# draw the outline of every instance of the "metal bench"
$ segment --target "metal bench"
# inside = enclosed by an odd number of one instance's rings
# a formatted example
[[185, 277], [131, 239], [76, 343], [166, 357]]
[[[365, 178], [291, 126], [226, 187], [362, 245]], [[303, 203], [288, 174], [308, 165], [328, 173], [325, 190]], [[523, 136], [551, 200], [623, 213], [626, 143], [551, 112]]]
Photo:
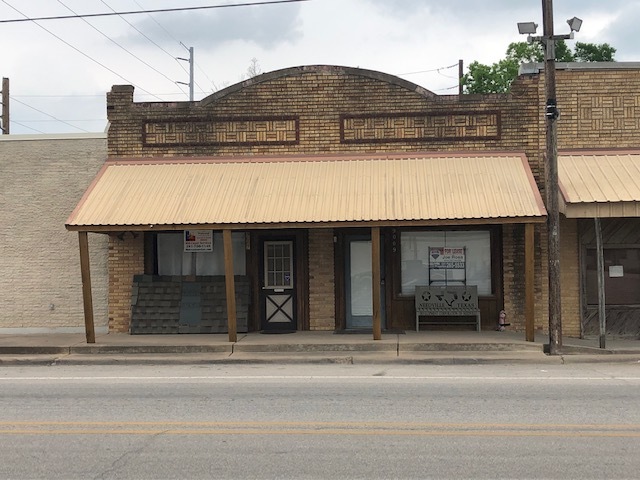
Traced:
[[[478, 303], [477, 286], [415, 286], [416, 331], [420, 331], [420, 325], [475, 325], [477, 331], [481, 331], [481, 318]], [[473, 321], [444, 319], [432, 320], [424, 320], [420, 317], [475, 317]]]

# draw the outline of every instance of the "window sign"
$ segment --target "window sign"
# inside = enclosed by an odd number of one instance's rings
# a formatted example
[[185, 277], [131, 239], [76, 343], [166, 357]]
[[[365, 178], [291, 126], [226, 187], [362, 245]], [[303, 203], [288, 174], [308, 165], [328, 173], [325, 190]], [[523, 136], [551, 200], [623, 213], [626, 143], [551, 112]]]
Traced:
[[213, 230], [184, 230], [184, 252], [213, 252]]
[[460, 269], [464, 270], [466, 268], [465, 261], [465, 247], [431, 247], [429, 259], [430, 269]]

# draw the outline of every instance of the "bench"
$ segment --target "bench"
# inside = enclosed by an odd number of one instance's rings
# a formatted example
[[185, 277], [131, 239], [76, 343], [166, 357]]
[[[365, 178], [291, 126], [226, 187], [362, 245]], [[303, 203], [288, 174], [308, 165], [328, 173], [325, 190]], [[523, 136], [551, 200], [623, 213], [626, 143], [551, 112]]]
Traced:
[[[420, 325], [475, 325], [478, 333], [481, 329], [481, 318], [478, 303], [477, 286], [415, 286], [416, 331], [420, 331]], [[424, 320], [420, 317], [474, 317], [474, 321], [469, 321], [462, 318], [454, 320], [449, 318], [434, 320]]]

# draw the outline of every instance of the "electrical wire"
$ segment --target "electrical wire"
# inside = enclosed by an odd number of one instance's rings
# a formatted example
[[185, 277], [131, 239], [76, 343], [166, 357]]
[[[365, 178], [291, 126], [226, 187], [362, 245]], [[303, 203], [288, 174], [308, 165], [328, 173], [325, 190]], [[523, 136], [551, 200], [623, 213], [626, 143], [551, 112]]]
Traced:
[[460, 64], [456, 63], [451, 65], [432, 69], [428, 70], [419, 71], [403, 73], [397, 74], [398, 76], [419, 74], [436, 72], [440, 73], [443, 70], [445, 70], [456, 67]]
[[[176, 39], [161, 23], [157, 21], [153, 15], [147, 14], [150, 19], [167, 34], [170, 38], [181, 46], [187, 48], [184, 43]], [[211, 84], [214, 82], [208, 77], [206, 73], [199, 65], [194, 58], [194, 64], [204, 75]], [[189, 72], [179, 60], [175, 56], [171, 55], [178, 63], [185, 73], [189, 74]], [[144, 9], [144, 7], [136, 0], [133, 1], [139, 8]], [[204, 89], [194, 80], [194, 84], [204, 93]], [[104, 0], [100, 0], [105, 4]]]
[[[29, 21], [33, 21], [33, 23], [62, 42], [82, 55], [88, 59], [102, 67], [115, 75], [119, 78], [148, 94], [153, 96], [162, 102], [162, 99], [151, 93], [127, 79], [110, 68], [106, 66], [87, 54], [63, 39], [34, 20], [29, 19]], [[19, 10], [10, 4], [5, 0], [0, 0], [5, 4], [11, 8], [15, 11], [27, 18], [29, 18]]]
[[120, 12], [74, 15], [43, 17], [38, 17], [19, 19], [0, 20], [0, 23], [11, 23], [31, 21], [60, 20], [80, 18], [103, 17], [107, 16], [140, 14], [147, 13], [160, 13], [198, 10], [237, 7], [254, 6], [276, 4], [296, 3], [309, 1], [311, 0], [271, 0], [266, 1], [220, 5], [216, 5], [189, 7], [181, 7], [175, 8]]
[[19, 100], [12, 96], [10, 96], [10, 99], [31, 109], [37, 112], [47, 116], [57, 121], [87, 133], [91, 133], [89, 131], [74, 125], [58, 118], [52, 115], [34, 107], [26, 103]]
[[23, 124], [18, 121], [11, 119], [11, 124], [14, 125], [18, 125], [22, 127], [26, 128], [40, 134], [45, 134], [45, 132]]
[[[171, 58], [178, 63], [185, 73], [188, 73], [186, 69], [182, 64], [176, 57], [161, 46], [125, 18], [124, 16], [120, 15], [120, 18], [147, 40], [154, 45]], [[100, 0], [104, 5], [112, 11], [117, 13], [111, 6], [107, 4], [105, 0]], [[179, 86], [177, 82], [174, 82], [186, 96], [187, 94], [183, 88]], [[202, 89], [201, 88], [198, 84], [198, 88]], [[153, 19], [151, 15], [148, 16]]]
[[[151, 69], [175, 85], [175, 82], [175, 81], [170, 78], [162, 72], [158, 70], [154, 67], [121, 45], [109, 36], [93, 25], [89, 21], [84, 18], [80, 19], [101, 35], [112, 43], [131, 56], [139, 61], [143, 64]], [[65, 4], [61, 0], [57, 0], [59, 3], [70, 11], [75, 14], [76, 12]], [[176, 85], [181, 90], [185, 93], [183, 89], [178, 85]]]

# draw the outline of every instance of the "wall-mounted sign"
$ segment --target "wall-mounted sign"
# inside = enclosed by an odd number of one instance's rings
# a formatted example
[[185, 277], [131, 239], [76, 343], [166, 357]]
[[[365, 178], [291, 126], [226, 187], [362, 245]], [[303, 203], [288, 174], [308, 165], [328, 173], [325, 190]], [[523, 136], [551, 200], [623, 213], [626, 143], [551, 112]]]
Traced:
[[213, 251], [213, 230], [184, 230], [184, 252], [209, 252]]
[[609, 277], [612, 278], [622, 277], [624, 276], [624, 272], [623, 265], [613, 265], [609, 267]]
[[429, 252], [429, 269], [465, 269], [466, 256], [465, 255], [465, 247], [430, 247]]

